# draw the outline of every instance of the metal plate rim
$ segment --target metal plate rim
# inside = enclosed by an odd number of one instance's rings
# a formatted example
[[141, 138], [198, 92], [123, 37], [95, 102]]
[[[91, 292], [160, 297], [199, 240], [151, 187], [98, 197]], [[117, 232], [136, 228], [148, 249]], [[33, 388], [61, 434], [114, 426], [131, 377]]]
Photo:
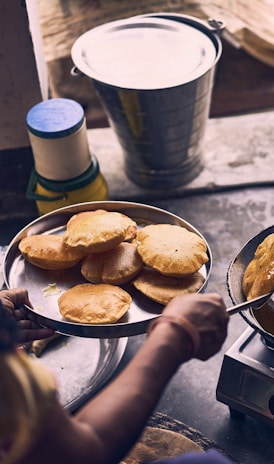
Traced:
[[[128, 337], [122, 337], [116, 340], [110, 339], [109, 342], [112, 347], [112, 352], [109, 357], [108, 363], [103, 365], [103, 372], [97, 372], [93, 379], [91, 383], [89, 383], [79, 397], [76, 397], [68, 403], [64, 404], [64, 408], [70, 412], [70, 413], [74, 412], [86, 402], [90, 397], [95, 395], [105, 384], [111, 377], [115, 371], [118, 367], [123, 357], [127, 347], [128, 341]], [[105, 343], [105, 339], [98, 339], [100, 346]]]

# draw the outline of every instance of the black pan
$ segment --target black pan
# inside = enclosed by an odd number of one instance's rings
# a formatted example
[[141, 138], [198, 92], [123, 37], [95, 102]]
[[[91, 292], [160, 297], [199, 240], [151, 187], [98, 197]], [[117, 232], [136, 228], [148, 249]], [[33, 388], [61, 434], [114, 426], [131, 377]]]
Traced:
[[[254, 236], [249, 240], [246, 243], [239, 251], [230, 263], [227, 274], [227, 288], [230, 297], [234, 305], [244, 302], [246, 299], [242, 290], [242, 281], [244, 272], [247, 266], [252, 259], [259, 244], [270, 234], [274, 233], [274, 225], [262, 230], [262, 231]], [[248, 324], [262, 335], [263, 340], [268, 347], [274, 348], [274, 335], [261, 326], [255, 317], [255, 313], [251, 309], [247, 311], [240, 311], [239, 313]]]

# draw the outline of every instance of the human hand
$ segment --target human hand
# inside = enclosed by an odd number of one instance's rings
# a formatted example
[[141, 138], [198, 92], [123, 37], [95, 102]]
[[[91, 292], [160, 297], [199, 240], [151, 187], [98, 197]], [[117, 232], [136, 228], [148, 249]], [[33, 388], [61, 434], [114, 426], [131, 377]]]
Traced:
[[17, 325], [19, 330], [19, 344], [23, 344], [29, 342], [40, 339], [43, 339], [53, 335], [54, 331], [50, 329], [45, 328], [36, 323], [26, 311], [24, 305], [32, 307], [31, 303], [30, 303], [27, 290], [23, 288], [17, 288], [10, 290], [4, 290], [0, 291], [0, 300], [5, 311], [7, 315], [13, 318], [17, 321]]
[[[168, 316], [173, 316], [179, 319], [182, 318], [190, 322], [197, 332], [200, 339], [200, 343], [196, 353], [193, 356], [204, 361], [217, 353], [220, 349], [227, 335], [227, 328], [229, 319], [224, 302], [218, 294], [214, 293], [205, 293], [203, 294], [191, 294], [178, 297], [175, 298], [167, 305], [162, 314]], [[181, 326], [184, 330], [184, 323], [182, 322]]]

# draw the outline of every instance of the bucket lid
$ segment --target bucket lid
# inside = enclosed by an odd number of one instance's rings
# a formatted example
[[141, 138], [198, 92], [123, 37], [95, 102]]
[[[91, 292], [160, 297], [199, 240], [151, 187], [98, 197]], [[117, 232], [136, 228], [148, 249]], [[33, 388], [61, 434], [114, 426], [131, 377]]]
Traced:
[[110, 22], [92, 29], [80, 36], [73, 45], [71, 53], [74, 64], [82, 73], [95, 80], [117, 87], [129, 89], [144, 90], [161, 89], [177, 86], [192, 81], [204, 74], [215, 64], [217, 53], [216, 45], [208, 34], [193, 25], [164, 18], [146, 17], [136, 17]]
[[39, 103], [30, 109], [26, 117], [27, 126], [30, 132], [42, 138], [59, 138], [64, 137], [76, 132], [82, 125], [85, 117], [83, 108], [79, 103], [73, 100], [64, 98], [54, 98], [52, 99], [46, 100]]

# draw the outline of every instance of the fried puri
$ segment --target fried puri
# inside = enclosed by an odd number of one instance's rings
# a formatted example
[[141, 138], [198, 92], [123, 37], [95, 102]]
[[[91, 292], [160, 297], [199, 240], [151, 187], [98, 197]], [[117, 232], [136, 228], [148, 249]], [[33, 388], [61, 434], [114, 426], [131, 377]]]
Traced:
[[205, 242], [200, 236], [193, 232], [188, 231], [186, 228], [169, 224], [152, 224], [144, 227], [137, 232], [137, 250], [141, 257], [145, 265], [156, 270], [162, 274], [175, 277], [182, 277], [190, 275], [199, 270], [203, 264], [208, 261], [207, 246]]
[[123, 241], [133, 239], [136, 234], [137, 226], [135, 222], [130, 218], [122, 213], [105, 211], [99, 213], [95, 211], [79, 213], [71, 217], [67, 224], [66, 230], [63, 236], [64, 243], [72, 248], [84, 251], [88, 253], [97, 253], [106, 251], [113, 248]]
[[43, 269], [52, 270], [65, 269], [70, 268], [78, 264], [85, 255], [83, 251], [69, 248], [64, 244], [61, 236], [50, 234], [39, 234], [25, 237], [19, 242], [19, 250], [25, 259], [30, 263], [35, 266]]
[[185, 294], [198, 292], [205, 280], [204, 276], [199, 271], [189, 276], [181, 278], [165, 276], [150, 268], [144, 267], [139, 274], [133, 281], [133, 285], [142, 293], [149, 298], [165, 306], [173, 297]]
[[117, 286], [106, 284], [95, 284], [88, 283], [77, 285], [64, 292], [58, 299], [58, 304], [61, 315], [68, 321], [77, 323], [88, 324], [102, 324], [115, 323], [125, 315], [129, 308], [132, 300], [130, 295], [124, 290]]
[[91, 254], [85, 257], [81, 265], [81, 273], [86, 280], [96, 283], [106, 283], [116, 285], [121, 285], [129, 281], [137, 275], [143, 266], [142, 260], [137, 251], [136, 245], [128, 242], [123, 242], [112, 249], [108, 251], [100, 253]]
[[270, 234], [259, 244], [254, 254], [254, 256], [246, 268], [243, 277], [242, 286], [243, 292], [247, 299], [248, 300], [254, 298], [272, 291], [274, 291], [274, 234]]

